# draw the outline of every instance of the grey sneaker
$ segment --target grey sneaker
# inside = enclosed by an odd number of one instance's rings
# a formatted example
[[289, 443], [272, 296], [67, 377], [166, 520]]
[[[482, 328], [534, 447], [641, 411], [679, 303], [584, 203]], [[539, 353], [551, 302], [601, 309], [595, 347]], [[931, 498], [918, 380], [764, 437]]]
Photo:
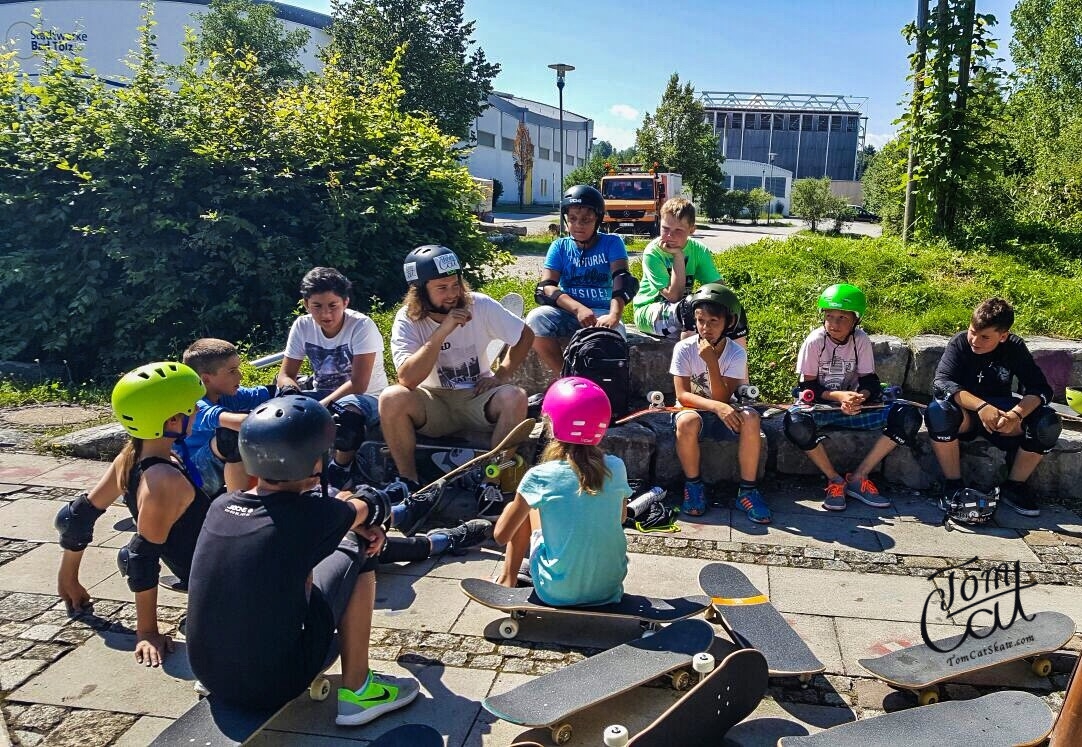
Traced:
[[373, 671], [368, 683], [363, 691], [355, 692], [346, 688], [339, 688], [338, 693], [336, 725], [345, 726], [361, 725], [370, 722], [384, 714], [405, 706], [415, 699], [419, 691], [419, 683], [411, 677], [396, 677], [379, 673]]
[[845, 495], [858, 500], [869, 506], [876, 508], [890, 508], [892, 502], [880, 494], [877, 488], [871, 480], [866, 478], [859, 482], [854, 480], [847, 473], [846, 478]]
[[468, 549], [472, 548], [491, 538], [493, 533], [493, 522], [481, 519], [474, 519], [465, 522], [454, 528], [444, 528], [433, 530], [427, 533], [429, 537], [437, 533], [441, 533], [447, 535], [449, 539], [449, 545], [447, 552], [453, 555], [464, 555]]
[[835, 511], [841, 511], [845, 510], [847, 501], [845, 491], [846, 485], [844, 481], [845, 480], [828, 481], [825, 491], [825, 498], [822, 505], [824, 509]]

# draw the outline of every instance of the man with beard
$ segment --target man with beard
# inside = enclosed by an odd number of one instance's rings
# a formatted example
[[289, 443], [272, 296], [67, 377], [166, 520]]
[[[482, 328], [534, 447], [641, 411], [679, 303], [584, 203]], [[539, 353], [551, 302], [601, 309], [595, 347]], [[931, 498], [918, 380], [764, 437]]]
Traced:
[[[514, 371], [523, 363], [535, 336], [520, 318], [515, 316], [490, 297], [470, 290], [462, 275], [459, 260], [449, 247], [425, 244], [406, 255], [403, 270], [409, 289], [391, 327], [391, 351], [399, 383], [385, 389], [380, 396], [379, 409], [383, 433], [400, 478], [412, 492], [420, 485], [415, 460], [416, 434], [437, 438], [463, 431], [492, 431], [492, 443], [495, 447], [527, 414], [527, 396], [523, 389], [509, 383]], [[498, 339], [510, 346], [497, 369], [492, 372], [486, 350], [490, 342]]]

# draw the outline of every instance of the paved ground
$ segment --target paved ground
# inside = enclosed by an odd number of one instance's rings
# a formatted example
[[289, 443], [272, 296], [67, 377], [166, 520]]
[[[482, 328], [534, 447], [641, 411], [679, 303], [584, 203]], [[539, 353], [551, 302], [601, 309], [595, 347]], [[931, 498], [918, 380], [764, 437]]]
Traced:
[[[779, 734], [808, 731], [915, 705], [912, 695], [896, 692], [866, 674], [856, 659], [920, 641], [921, 613], [934, 588], [927, 574], [977, 556], [981, 567], [1017, 559], [1023, 581], [1037, 584], [1020, 592], [1025, 612], [1056, 609], [1082, 622], [1082, 517], [1053, 507], [1034, 520], [1001, 512], [998, 525], [975, 533], [942, 529], [936, 508], [924, 495], [894, 491], [895, 508], [879, 512], [857, 504], [841, 515], [820, 510], [818, 482], [766, 485], [776, 520], [769, 528], [751, 524], [742, 513], [720, 506], [671, 535], [629, 533], [630, 561], [627, 591], [668, 596], [697, 593], [697, 574], [703, 563], [720, 560], [737, 564], [777, 604], [827, 667], [805, 690], [793, 679], [772, 679], [769, 694], [753, 717], [728, 735], [739, 745], [770, 745]], [[5, 450], [0, 450], [0, 694], [10, 739], [25, 745], [143, 745], [196, 701], [182, 641], [162, 669], [145, 669], [132, 662], [134, 606], [115, 564], [116, 549], [128, 540], [132, 525], [123, 506], [112, 507], [100, 521], [83, 563], [83, 581], [98, 601], [93, 615], [69, 620], [54, 593], [59, 550], [51, 521], [60, 503], [95, 482], [102, 464]], [[495, 631], [500, 614], [467, 601], [457, 586], [462, 577], [492, 577], [501, 558], [493, 547], [463, 557], [385, 568], [380, 573], [372, 655], [382, 670], [413, 672], [423, 684], [423, 695], [411, 707], [360, 729], [341, 729], [333, 726], [333, 700], [315, 704], [302, 697], [261, 738], [260, 744], [329, 745], [334, 740], [365, 741], [400, 723], [423, 722], [439, 727], [450, 745], [506, 745], [523, 737], [545, 742], [548, 736], [492, 719], [480, 706], [480, 699], [639, 635], [637, 626], [596, 621], [534, 618], [523, 621], [520, 641], [504, 642]], [[572, 719], [575, 745], [597, 745], [604, 726], [621, 722], [635, 732], [664, 710], [677, 695], [664, 687], [643, 687]], [[1058, 710], [1074, 654], [1062, 651], [1050, 678], [1038, 678], [1024, 665], [1002, 667], [946, 687], [947, 698], [965, 699], [1009, 685], [1033, 691]], [[161, 617], [172, 631], [183, 616], [184, 597], [160, 591]], [[934, 624], [933, 631], [947, 634], [949, 626]], [[1078, 635], [1068, 648], [1080, 649]]]

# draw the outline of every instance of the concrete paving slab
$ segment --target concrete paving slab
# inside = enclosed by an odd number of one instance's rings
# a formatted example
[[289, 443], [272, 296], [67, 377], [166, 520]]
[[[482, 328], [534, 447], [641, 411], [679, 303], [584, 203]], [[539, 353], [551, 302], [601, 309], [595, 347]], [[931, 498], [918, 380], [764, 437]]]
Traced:
[[408, 576], [400, 574], [381, 574], [377, 580], [376, 598], [373, 619], [373, 626], [417, 631], [422, 630], [442, 632], [449, 632], [469, 600], [459, 591], [459, 582], [452, 579]]
[[[849, 499], [845, 510], [840, 512], [826, 510], [822, 505], [824, 494], [822, 488], [816, 487], [793, 491], [785, 491], [787, 495], [779, 500], [773, 500], [768, 496], [772, 509], [784, 513], [835, 518], [856, 518], [872, 520], [895, 517], [897, 512], [892, 508], [875, 508], [853, 499]], [[884, 496], [894, 500], [896, 492], [881, 487]]]
[[72, 460], [35, 477], [34, 482], [38, 485], [71, 488], [75, 490], [89, 490], [97, 484], [108, 465], [103, 462], [95, 462], [88, 460]]
[[1074, 586], [1037, 585], [1039, 586], [1023, 589], [1020, 593], [1023, 608], [1027, 614], [1042, 611], [1057, 611], [1069, 616], [1074, 620], [1076, 633], [1082, 631], [1082, 588]]
[[891, 539], [892, 545], [890, 552], [907, 555], [939, 556], [946, 555], [961, 558], [977, 557], [983, 560], [1017, 560], [1036, 563], [1039, 559], [1021, 538], [1015, 529], [986, 526], [976, 527], [957, 527], [949, 532], [942, 526], [930, 525], [915, 521], [896, 520], [884, 522], [877, 526], [877, 530]]
[[[933, 589], [931, 582], [924, 578], [904, 576], [864, 574], [850, 572], [795, 568], [773, 566], [769, 569], [772, 601], [783, 612], [916, 622], [920, 621], [926, 600]], [[941, 622], [943, 618], [937, 609], [937, 616], [929, 615], [929, 622]]]
[[818, 615], [784, 614], [785, 618], [825, 666], [827, 673], [844, 673], [842, 653], [834, 623], [834, 618]]
[[[55, 517], [63, 504], [58, 501], [23, 498], [16, 501], [12, 501], [0, 508], [0, 536], [7, 538], [24, 540], [42, 543], [46, 542], [53, 543], [58, 542], [58, 534], [54, 524]], [[101, 546], [117, 535], [116, 525], [130, 523], [130, 515], [124, 506], [110, 506], [95, 524], [94, 539], [92, 546]]]
[[35, 478], [48, 472], [71, 462], [71, 460], [64, 460], [52, 457], [19, 453], [3, 453], [3, 462], [0, 466], [0, 480], [6, 483], [41, 484]]
[[1041, 514], [1037, 517], [1027, 517], [1019, 514], [1005, 506], [1001, 505], [996, 514], [995, 519], [996, 524], [1002, 527], [1008, 527], [1023, 530], [1046, 530], [1082, 538], [1082, 518], [1074, 512], [1060, 506], [1050, 505], [1041, 506]]
[[775, 512], [770, 525], [758, 525], [747, 521], [739, 523], [732, 529], [732, 541], [737, 542], [823, 548], [838, 550], [859, 550], [874, 552], [891, 549], [893, 542], [888, 536], [878, 531], [879, 521], [855, 517], [821, 517], [809, 511], [798, 514]]
[[[668, 687], [640, 687], [573, 715], [568, 721], [574, 730], [568, 745], [599, 745], [604, 729], [613, 724], [623, 724], [632, 735], [642, 730], [676, 701], [680, 694]], [[499, 720], [482, 708], [478, 719], [465, 744], [469, 747], [480, 745], [504, 746], [519, 741], [533, 741], [543, 744], [552, 744], [548, 729], [528, 729]], [[521, 675], [500, 674], [492, 688], [492, 694], [506, 692], [531, 678]]]
[[[118, 572], [116, 564], [115, 550], [112, 555], [114, 573], [93, 586], [86, 586], [94, 598], [124, 601], [134, 601], [134, 595], [129, 588], [126, 579]], [[187, 595], [158, 587], [157, 605], [163, 606], [187, 608]], [[161, 575], [165, 575], [170, 573], [168, 568], [162, 563]]]
[[[690, 517], [683, 514], [678, 516], [677, 524], [682, 528], [678, 536], [684, 539], [697, 539], [730, 542], [732, 533], [731, 527], [736, 517], [736, 513], [727, 507], [719, 506], [711, 506], [707, 513], [700, 517]], [[739, 517], [749, 524], [743, 512], [739, 512]], [[631, 530], [631, 534], [639, 534]]]
[[[492, 671], [449, 667], [437, 664], [428, 666], [411, 664], [406, 666], [388, 662], [379, 662], [380, 671], [397, 676], [414, 676], [421, 684], [421, 693], [414, 702], [402, 709], [390, 713], [367, 725], [356, 727], [340, 727], [335, 725], [336, 699], [331, 697], [322, 702], [315, 702], [302, 694], [281, 713], [266, 732], [264, 740], [253, 740], [252, 745], [282, 743], [276, 740], [288, 737], [288, 744], [297, 744], [296, 735], [312, 735], [342, 739], [372, 739], [397, 726], [410, 723], [424, 723], [434, 725], [447, 737], [450, 745], [458, 745], [464, 742], [481, 708], [480, 701], [488, 693], [496, 674]], [[331, 678], [332, 692], [336, 691], [341, 678], [334, 674]]]
[[144, 747], [149, 744], [168, 726], [173, 722], [169, 719], [150, 716], [145, 716], [140, 718], [114, 743], [113, 747]]
[[[848, 676], [869, 677], [874, 676], [857, 663], [859, 659], [878, 657], [899, 649], [923, 643], [919, 622], [906, 622], [871, 619], [835, 618], [835, 625], [844, 667], [840, 672]], [[929, 630], [936, 640], [960, 633], [961, 627], [945, 625], [930, 625]], [[870, 707], [882, 708], [881, 704]], [[861, 706], [869, 707], [866, 703]]]
[[161, 668], [150, 668], [137, 664], [134, 659], [135, 635], [106, 632], [98, 633], [7, 697], [13, 702], [36, 703], [163, 717], [176, 718], [196, 700], [192, 686], [194, 678], [189, 665], [184, 644], [178, 644]]
[[923, 494], [916, 494], [904, 492], [899, 492], [894, 498], [894, 511], [901, 520], [919, 522], [932, 527], [939, 527], [942, 522], [943, 512], [939, 507], [938, 498]]
[[[30, 551], [21, 557], [0, 567], [0, 589], [52, 595], [57, 593], [57, 575], [62, 554], [60, 547], [54, 544], [44, 544]], [[85, 588], [89, 589], [109, 576], [117, 572], [116, 551], [104, 548], [89, 547], [84, 551], [80, 571], [80, 580]], [[131, 599], [130, 593], [127, 599]]]
[[[629, 557], [628, 572], [624, 582], [624, 592], [659, 597], [670, 598], [680, 596], [691, 596], [703, 594], [698, 584], [699, 571], [707, 563], [699, 559], [674, 556], [649, 555], [632, 553]], [[733, 564], [749, 575], [753, 583], [767, 583], [766, 567], [741, 564]], [[675, 535], [676, 539], [686, 539], [679, 535]]]
[[765, 698], [751, 715], [727, 733], [723, 744], [751, 747], [773, 746], [781, 736], [800, 735], [814, 733], [833, 726], [855, 720], [853, 712], [849, 708], [831, 707], [808, 704], [780, 703], [771, 698]]
[[472, 550], [465, 556], [444, 555], [435, 562], [428, 575], [437, 578], [443, 578], [459, 580], [467, 578], [493, 578], [502, 567], [503, 559], [503, 551], [493, 548], [484, 547]]

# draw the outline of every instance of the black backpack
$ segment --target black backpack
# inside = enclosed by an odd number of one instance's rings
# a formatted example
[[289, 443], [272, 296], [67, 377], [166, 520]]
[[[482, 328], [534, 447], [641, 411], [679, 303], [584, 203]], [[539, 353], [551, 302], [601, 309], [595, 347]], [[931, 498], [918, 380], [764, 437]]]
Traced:
[[612, 329], [594, 326], [578, 329], [570, 340], [564, 352], [561, 376], [580, 376], [596, 383], [606, 392], [612, 407], [613, 421], [627, 414], [630, 386], [629, 349], [626, 341], [620, 333]]

